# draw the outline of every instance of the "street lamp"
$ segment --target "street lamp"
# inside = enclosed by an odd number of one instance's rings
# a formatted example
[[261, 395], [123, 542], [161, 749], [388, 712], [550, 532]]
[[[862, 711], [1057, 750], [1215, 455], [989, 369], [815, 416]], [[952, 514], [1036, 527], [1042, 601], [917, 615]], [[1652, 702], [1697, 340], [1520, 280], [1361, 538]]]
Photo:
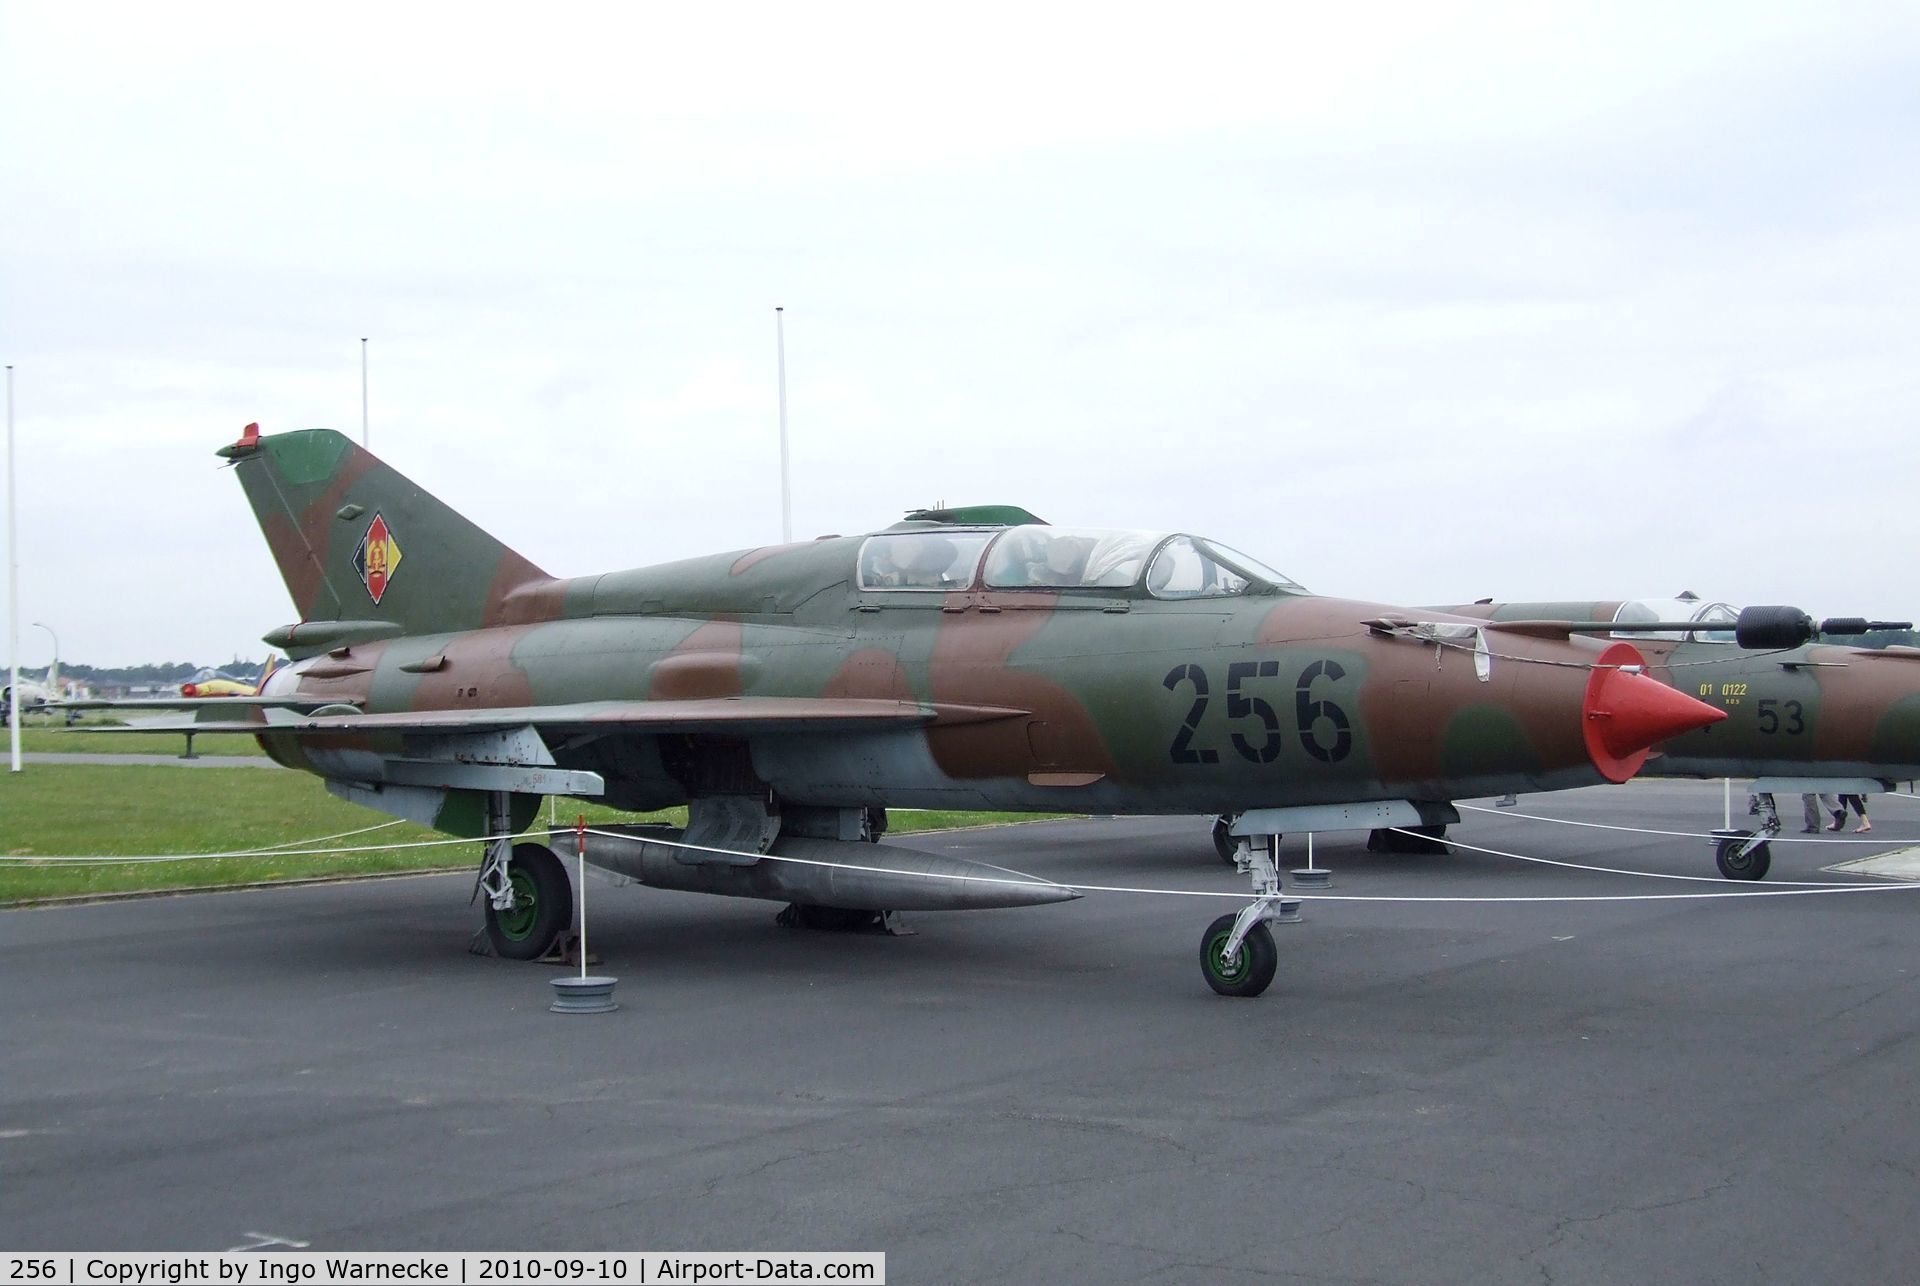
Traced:
[[[46, 675], [46, 685], [49, 701], [58, 701], [63, 699], [63, 694], [59, 686], [58, 658], [59, 644], [57, 635], [51, 627], [39, 622], [32, 622], [33, 626], [47, 631], [53, 642], [53, 658]], [[77, 713], [68, 708], [65, 712], [65, 724], [70, 727], [76, 722]]]
[[39, 622], [32, 622], [33, 626], [47, 631], [52, 639], [53, 643], [53, 660], [48, 673], [47, 684], [51, 691], [57, 683], [59, 645], [57, 635], [51, 627]]

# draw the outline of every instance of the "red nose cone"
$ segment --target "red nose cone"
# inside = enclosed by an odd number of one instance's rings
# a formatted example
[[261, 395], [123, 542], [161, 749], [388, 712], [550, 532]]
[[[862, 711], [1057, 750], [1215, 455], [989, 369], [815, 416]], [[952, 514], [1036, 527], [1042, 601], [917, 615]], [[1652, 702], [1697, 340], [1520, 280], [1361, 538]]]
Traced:
[[1706, 705], [1642, 673], [1634, 673], [1616, 667], [1645, 664], [1638, 650], [1626, 643], [1613, 643], [1602, 654], [1588, 681], [1584, 704], [1586, 745], [1593, 762], [1611, 782], [1625, 782], [1641, 768], [1654, 744], [1727, 718], [1725, 711]]
[[198, 694], [198, 689], [196, 684], [188, 683], [182, 686], [181, 691], [182, 696], [188, 698], [195, 698]]

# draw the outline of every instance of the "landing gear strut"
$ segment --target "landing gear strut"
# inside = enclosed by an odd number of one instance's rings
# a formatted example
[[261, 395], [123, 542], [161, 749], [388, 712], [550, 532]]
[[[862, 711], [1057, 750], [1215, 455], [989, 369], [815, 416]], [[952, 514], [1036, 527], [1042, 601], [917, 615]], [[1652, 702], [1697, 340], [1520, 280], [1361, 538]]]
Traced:
[[484, 910], [486, 933], [495, 952], [504, 959], [538, 960], [572, 922], [572, 884], [561, 861], [543, 844], [512, 842], [511, 796], [497, 792], [488, 795], [486, 855], [478, 877], [477, 892], [488, 899]]
[[[1225, 864], [1238, 866], [1238, 856], [1239, 840], [1231, 833], [1231, 826], [1237, 815], [1223, 814], [1216, 817], [1212, 829], [1212, 836], [1216, 853]], [[1275, 835], [1276, 842], [1280, 837]]]
[[1202, 972], [1209, 986], [1220, 995], [1251, 997], [1264, 993], [1276, 974], [1278, 956], [1269, 923], [1298, 923], [1300, 900], [1281, 898], [1281, 883], [1276, 860], [1279, 836], [1270, 836], [1258, 848], [1250, 837], [1237, 837], [1235, 859], [1238, 869], [1251, 878], [1256, 899], [1236, 914], [1222, 915], [1207, 927], [1200, 948]]

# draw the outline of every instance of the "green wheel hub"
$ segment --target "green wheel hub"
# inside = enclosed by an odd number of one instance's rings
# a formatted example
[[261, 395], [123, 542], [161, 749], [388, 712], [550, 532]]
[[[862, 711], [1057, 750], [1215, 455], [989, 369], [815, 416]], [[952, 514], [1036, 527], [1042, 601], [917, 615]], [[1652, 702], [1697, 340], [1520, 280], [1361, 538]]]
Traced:
[[539, 901], [536, 883], [529, 873], [515, 865], [510, 869], [509, 884], [513, 894], [513, 906], [509, 909], [496, 912], [497, 923], [502, 934], [513, 941], [524, 941], [532, 931], [539, 917]]
[[1247, 997], [1261, 995], [1272, 981], [1277, 969], [1278, 957], [1272, 934], [1265, 921], [1256, 921], [1242, 940], [1238, 953], [1230, 963], [1223, 956], [1238, 917], [1235, 913], [1219, 916], [1202, 935], [1201, 958], [1203, 974], [1209, 986], [1218, 994]]
[[1224, 949], [1231, 935], [1231, 926], [1212, 934], [1207, 943], [1206, 966], [1210, 975], [1223, 984], [1236, 985], [1244, 981], [1251, 969], [1251, 953], [1244, 942], [1232, 964], [1228, 964], [1224, 957]]
[[571, 918], [571, 887], [562, 863], [547, 847], [534, 843], [515, 844], [506, 871], [506, 888], [514, 904], [508, 908], [496, 908], [489, 897], [485, 910], [487, 936], [497, 953], [507, 959], [528, 960], [539, 958], [566, 928]]

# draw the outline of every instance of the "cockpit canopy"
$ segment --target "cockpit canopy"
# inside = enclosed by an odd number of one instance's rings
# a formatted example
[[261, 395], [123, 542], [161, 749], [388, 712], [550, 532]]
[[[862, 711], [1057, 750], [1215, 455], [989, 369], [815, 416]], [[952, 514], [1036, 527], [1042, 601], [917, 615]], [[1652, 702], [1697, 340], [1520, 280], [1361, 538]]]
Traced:
[[1618, 623], [1691, 621], [1704, 626], [1725, 628], [1697, 628], [1690, 631], [1616, 632], [1613, 637], [1723, 643], [1735, 642], [1734, 626], [1738, 618], [1738, 612], [1728, 604], [1704, 602], [1696, 598], [1638, 600], [1622, 603], [1612, 619]]
[[864, 541], [859, 558], [859, 585], [864, 590], [954, 591], [978, 587], [992, 589], [1102, 590], [1115, 593], [1140, 589], [1159, 599], [1234, 597], [1252, 592], [1305, 592], [1296, 582], [1261, 563], [1213, 541], [1181, 534], [1021, 525], [1009, 528], [917, 530], [877, 534]]

